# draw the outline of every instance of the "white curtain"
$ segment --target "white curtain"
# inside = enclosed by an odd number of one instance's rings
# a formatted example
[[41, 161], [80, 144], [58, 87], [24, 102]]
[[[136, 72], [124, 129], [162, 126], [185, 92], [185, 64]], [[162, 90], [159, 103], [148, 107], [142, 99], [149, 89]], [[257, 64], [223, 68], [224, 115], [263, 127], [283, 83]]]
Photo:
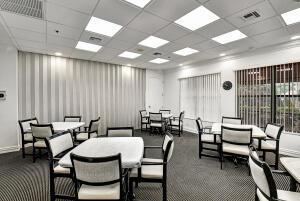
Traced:
[[185, 117], [194, 119], [200, 116], [203, 120], [210, 121], [220, 121], [221, 115], [221, 93], [220, 95], [221, 84], [220, 73], [212, 74], [194, 77], [188, 78], [180, 79], [180, 110], [185, 112]]
[[24, 52], [19, 52], [18, 76], [19, 100], [19, 119], [29, 118], [36, 116], [40, 122], [45, 122], [62, 121], [65, 115], [82, 115], [83, 119], [87, 124], [92, 119], [101, 116], [101, 131], [103, 132], [107, 126], [129, 126], [139, 127], [140, 119], [138, 110], [145, 108], [145, 80], [146, 73], [144, 69], [134, 68], [111, 64], [67, 58]]

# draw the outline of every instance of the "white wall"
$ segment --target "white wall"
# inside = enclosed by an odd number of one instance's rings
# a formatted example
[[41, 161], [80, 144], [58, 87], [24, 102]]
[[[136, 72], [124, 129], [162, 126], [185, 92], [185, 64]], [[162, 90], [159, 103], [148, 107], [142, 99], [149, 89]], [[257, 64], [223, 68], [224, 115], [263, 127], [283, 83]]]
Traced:
[[164, 93], [163, 89], [164, 87], [164, 80], [163, 71], [157, 70], [151, 70], [147, 69], [146, 72], [146, 89], [145, 102], [146, 110], [150, 111], [157, 112], [163, 107], [163, 103], [164, 97], [163, 99]]
[[[236, 108], [235, 99], [236, 96], [235, 91], [235, 71], [239, 69], [253, 68], [262, 66], [286, 63], [300, 61], [300, 41], [290, 44], [278, 47], [273, 47], [239, 56], [240, 57], [230, 58], [203, 63], [199, 63], [192, 66], [179, 68], [165, 71], [164, 74], [164, 106], [171, 108], [172, 111], [179, 112], [179, 83], [178, 79], [181, 78], [194, 76], [215, 73], [221, 73], [221, 82], [228, 80], [233, 83], [233, 88], [229, 91], [222, 90], [221, 95], [221, 114], [224, 116], [234, 116]], [[281, 149], [285, 151], [289, 151], [300, 155], [300, 135], [283, 134], [282, 137]], [[184, 123], [186, 130], [195, 131], [195, 124], [193, 120], [186, 119]]]
[[18, 119], [18, 115], [17, 111], [18, 109], [17, 94], [17, 51], [15, 48], [8, 46], [0, 46], [0, 91], [6, 91], [7, 96], [6, 100], [0, 100], [0, 153], [18, 150], [19, 149], [18, 142], [18, 127], [17, 123]]

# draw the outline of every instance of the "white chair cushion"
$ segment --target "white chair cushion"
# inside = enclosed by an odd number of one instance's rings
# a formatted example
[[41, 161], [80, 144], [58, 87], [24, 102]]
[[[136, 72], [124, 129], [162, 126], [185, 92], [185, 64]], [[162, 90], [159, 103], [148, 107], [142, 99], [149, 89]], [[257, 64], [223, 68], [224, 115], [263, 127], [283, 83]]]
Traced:
[[149, 123], [148, 119], [143, 119], [142, 122], [145, 123]]
[[249, 156], [249, 147], [246, 145], [238, 145], [226, 143], [223, 143], [223, 152], [235, 154], [247, 156]]
[[24, 135], [24, 140], [27, 141], [33, 141], [33, 138], [32, 133], [27, 133], [25, 134]]
[[[88, 139], [88, 133], [80, 133], [76, 135], [76, 139], [79, 141], [84, 141]], [[91, 133], [90, 136], [90, 138], [96, 138], [97, 136], [97, 134], [95, 133]]]
[[54, 168], [54, 173], [63, 174], [70, 174], [70, 169], [68, 168], [63, 168], [62, 166], [58, 165]]
[[178, 126], [179, 125], [179, 121], [177, 120], [172, 120], [171, 123], [173, 125], [177, 125]]
[[[299, 201], [300, 199], [300, 193], [296, 192], [280, 190], [277, 190], [277, 194], [279, 199], [281, 200], [292, 201]], [[268, 199], [266, 199], [260, 191], [261, 190], [257, 189], [257, 195], [260, 201], [268, 201]]]
[[36, 141], [34, 144], [35, 147], [40, 148], [46, 148], [46, 144], [45, 141], [39, 140], [40, 141]]
[[151, 123], [150, 126], [153, 127], [162, 127], [162, 123]]
[[[261, 149], [266, 150], [275, 150], [276, 148], [276, 143], [274, 142], [270, 142], [262, 140], [261, 141]], [[256, 139], [254, 139], [253, 142], [253, 143], [258, 149], [259, 141]]]
[[[201, 137], [201, 141], [204, 142], [209, 142], [213, 143], [214, 141], [214, 135], [212, 134], [202, 134]], [[219, 143], [220, 143], [220, 136], [218, 135], [216, 135], [216, 142]]]
[[83, 184], [80, 188], [78, 192], [78, 198], [84, 200], [108, 200], [119, 199], [120, 197], [120, 184], [118, 183], [116, 184], [115, 184], [104, 186], [95, 186], [85, 185]]
[[[142, 169], [141, 174], [142, 178], [148, 178], [159, 179], [163, 178], [163, 165], [142, 165]], [[143, 158], [143, 162], [152, 162], [161, 163], [164, 161], [161, 159]], [[130, 177], [134, 177], [134, 178], [138, 176], [138, 168], [133, 168], [135, 169], [132, 169]]]

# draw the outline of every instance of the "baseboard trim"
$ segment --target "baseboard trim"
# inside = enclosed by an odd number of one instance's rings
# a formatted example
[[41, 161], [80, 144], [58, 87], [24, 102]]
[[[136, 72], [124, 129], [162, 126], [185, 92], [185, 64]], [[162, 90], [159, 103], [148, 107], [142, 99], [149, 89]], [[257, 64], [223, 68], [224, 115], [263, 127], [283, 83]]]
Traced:
[[300, 152], [298, 151], [287, 149], [285, 149], [281, 148], [280, 150], [280, 154], [294, 157], [300, 157]]
[[0, 154], [6, 153], [19, 151], [20, 149], [20, 147], [18, 146], [9, 146], [11, 147], [6, 147], [0, 148]]

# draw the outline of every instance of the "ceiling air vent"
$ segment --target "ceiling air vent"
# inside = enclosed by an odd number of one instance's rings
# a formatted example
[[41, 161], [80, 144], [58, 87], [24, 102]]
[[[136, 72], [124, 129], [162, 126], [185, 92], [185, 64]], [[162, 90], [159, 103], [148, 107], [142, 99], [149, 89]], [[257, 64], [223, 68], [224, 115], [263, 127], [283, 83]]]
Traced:
[[247, 21], [255, 19], [260, 17], [260, 15], [257, 11], [254, 11], [250, 12], [242, 16], [242, 19], [245, 21]]
[[42, 1], [40, 0], [0, 0], [0, 10], [11, 12], [18, 14], [25, 15], [27, 16], [36, 18], [43, 19]]

